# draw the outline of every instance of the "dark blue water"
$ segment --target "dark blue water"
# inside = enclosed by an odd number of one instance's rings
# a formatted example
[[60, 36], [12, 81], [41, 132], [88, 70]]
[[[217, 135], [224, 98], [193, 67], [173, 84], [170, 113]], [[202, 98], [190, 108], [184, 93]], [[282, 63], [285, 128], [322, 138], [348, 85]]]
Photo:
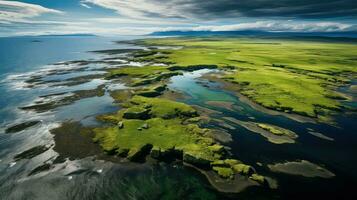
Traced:
[[[265, 197], [269, 199], [274, 197], [278, 197], [284, 199], [300, 199], [313, 197], [317, 197], [327, 199], [353, 199], [356, 197], [354, 193], [354, 188], [357, 184], [357, 173], [356, 169], [357, 161], [357, 118], [356, 114], [340, 114], [336, 116], [336, 125], [331, 125], [320, 123], [304, 123], [298, 122], [280, 115], [273, 116], [252, 108], [250, 105], [241, 101], [235, 96], [229, 92], [222, 90], [219, 84], [206, 81], [198, 80], [199, 76], [207, 70], [200, 72], [187, 73], [187, 75], [174, 77], [172, 82], [169, 87], [184, 93], [191, 97], [182, 101], [189, 104], [197, 105], [221, 112], [220, 114], [215, 114], [210, 117], [217, 119], [224, 120], [224, 116], [244, 121], [250, 121], [273, 124], [296, 132], [299, 136], [294, 144], [281, 144], [279, 145], [268, 142], [265, 138], [233, 123], [226, 121], [236, 128], [233, 130], [223, 127], [228, 132], [232, 135], [233, 141], [230, 145], [231, 151], [237, 158], [250, 165], [266, 176], [272, 177], [278, 181], [279, 187], [276, 191], [270, 192], [267, 194], [262, 191], [253, 191], [255, 197]], [[265, 165], [275, 163], [282, 163], [296, 160], [308, 160], [323, 166], [335, 173], [336, 177], [331, 179], [311, 178], [273, 173]], [[228, 109], [223, 106], [213, 106], [206, 103], [208, 101], [214, 101], [233, 102], [236, 109]], [[308, 133], [308, 129], [312, 129], [334, 139], [334, 141], [325, 140], [314, 136]], [[212, 124], [212, 128], [216, 128], [220, 124]], [[252, 196], [244, 197], [250, 199]], [[242, 194], [237, 196], [246, 195]]]

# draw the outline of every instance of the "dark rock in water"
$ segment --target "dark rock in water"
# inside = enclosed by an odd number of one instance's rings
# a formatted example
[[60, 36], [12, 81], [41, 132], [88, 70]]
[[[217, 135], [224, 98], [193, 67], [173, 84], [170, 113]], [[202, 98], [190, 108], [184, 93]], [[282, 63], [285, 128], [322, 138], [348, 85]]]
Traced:
[[23, 152], [19, 154], [18, 154], [14, 157], [15, 161], [17, 161], [23, 159], [30, 159], [38, 155], [43, 153], [49, 149], [50, 147], [43, 145], [39, 146], [37, 146]]
[[28, 175], [29, 176], [37, 174], [41, 172], [50, 170], [52, 167], [52, 165], [48, 163], [46, 163], [42, 165], [37, 167], [31, 171]]
[[105, 85], [100, 85], [96, 88], [91, 90], [83, 90], [73, 91], [74, 95], [64, 97], [63, 99], [51, 101], [46, 103], [42, 103], [23, 107], [19, 107], [20, 109], [25, 110], [34, 110], [39, 113], [44, 112], [63, 106], [68, 105], [78, 100], [97, 96], [100, 97], [104, 95], [105, 95]]
[[26, 122], [12, 126], [6, 129], [5, 132], [8, 133], [13, 133], [21, 131], [28, 128], [36, 125], [40, 123], [40, 121], [28, 121], [30, 122]]

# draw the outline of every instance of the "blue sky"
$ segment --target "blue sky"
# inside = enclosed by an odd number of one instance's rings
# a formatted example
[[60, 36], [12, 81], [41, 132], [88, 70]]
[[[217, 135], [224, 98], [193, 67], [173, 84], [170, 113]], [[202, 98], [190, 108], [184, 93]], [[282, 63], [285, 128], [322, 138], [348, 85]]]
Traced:
[[18, 1], [0, 0], [0, 36], [57, 34], [90, 33], [100, 35], [137, 35], [146, 34], [157, 31], [182, 30], [228, 31], [245, 30], [280, 31], [301, 32], [322, 32], [357, 31], [357, 0], [242, 0], [221, 0], [217, 1], [203, 0], [24, 0]]

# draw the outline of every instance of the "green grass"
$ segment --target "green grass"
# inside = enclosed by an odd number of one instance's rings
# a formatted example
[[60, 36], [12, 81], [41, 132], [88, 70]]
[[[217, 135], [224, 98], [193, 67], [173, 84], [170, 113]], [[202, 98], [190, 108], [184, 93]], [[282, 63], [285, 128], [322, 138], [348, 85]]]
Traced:
[[283, 128], [268, 124], [260, 123], [256, 123], [258, 127], [259, 127], [275, 135], [281, 136], [285, 136], [283, 135], [290, 137], [296, 137], [296, 134], [293, 132], [289, 130]]
[[[175, 50], [165, 50], [165, 58], [161, 58], [156, 62], [167, 62], [174, 66], [188, 67], [194, 65], [215, 65], [227, 71], [224, 80], [235, 83], [240, 88], [240, 92], [257, 103], [269, 108], [281, 111], [295, 113], [306, 116], [317, 118], [321, 121], [328, 121], [332, 113], [341, 109], [340, 100], [346, 97], [336, 91], [338, 87], [347, 84], [352, 79], [357, 79], [357, 45], [344, 43], [316, 41], [308, 41], [288, 39], [264, 39], [213, 37], [177, 38], [144, 39], [139, 42], [148, 45], [169, 45], [174, 44], [184, 48]], [[227, 66], [234, 67], [234, 70], [227, 70]]]
[[167, 99], [157, 98], [148, 98], [140, 96], [134, 96], [130, 101], [132, 104], [140, 106], [145, 106], [150, 108], [152, 116], [166, 119], [178, 117], [184, 117], [188, 118], [197, 116], [197, 113], [195, 109], [188, 105], [183, 103], [172, 101]]
[[[142, 150], [142, 148], [149, 144], [153, 146], [151, 148], [163, 152], [173, 149], [180, 151], [185, 155], [189, 155], [197, 159], [201, 159], [210, 162], [223, 156], [222, 151], [223, 147], [215, 142], [209, 135], [210, 130], [202, 128], [195, 124], [184, 121], [198, 116], [197, 112], [191, 106], [166, 99], [156, 98], [150, 98], [139, 96], [134, 96], [123, 104], [126, 108], [118, 111], [118, 113], [99, 116], [98, 119], [115, 124], [108, 127], [94, 128], [95, 136], [94, 140], [99, 143], [105, 151], [120, 154], [124, 151], [128, 152], [128, 157], [134, 155]], [[149, 116], [142, 120], [140, 115], [136, 118], [131, 116], [128, 120], [125, 113], [142, 113], [149, 110]], [[119, 122], [123, 123], [123, 127], [119, 128], [116, 124]], [[144, 124], [149, 128], [142, 128]]]
[[225, 167], [213, 167], [213, 170], [217, 172], [221, 177], [226, 178], [233, 178], [234, 172], [231, 168]]
[[154, 74], [161, 74], [162, 72], [166, 72], [168, 71], [165, 66], [147, 66], [143, 67], [124, 67], [116, 69], [112, 69], [110, 70], [109, 71], [108, 77], [117, 76], [124, 76], [139, 77], [143, 78], [152, 76]]
[[[209, 160], [213, 160], [220, 156], [215, 154], [215, 152], [211, 151], [208, 147], [213, 144], [213, 139], [205, 137], [200, 135], [203, 130], [192, 124], [188, 125], [182, 125], [180, 119], [173, 119], [167, 120], [159, 118], [152, 118], [147, 120], [138, 120], [134, 119], [130, 120], [123, 120], [124, 127], [120, 129], [115, 126], [95, 129], [96, 136], [94, 137], [95, 141], [99, 141], [103, 149], [110, 152], [114, 150], [118, 152], [124, 149], [130, 150], [129, 151], [128, 155], [134, 154], [141, 149], [144, 145], [151, 144], [156, 149], [166, 150], [173, 149], [181, 150], [185, 153], [190, 154], [196, 157], [203, 158]], [[139, 130], [137, 128], [142, 126], [146, 122], [150, 128]]]
[[[185, 104], [161, 98], [149, 98], [136, 95], [126, 101], [121, 103], [124, 108], [113, 114], [109, 114], [98, 116], [97, 119], [105, 122], [109, 122], [108, 126], [94, 128], [94, 141], [99, 143], [103, 150], [111, 154], [115, 154], [129, 159], [135, 162], [139, 158], [148, 154], [157, 159], [163, 159], [170, 157], [181, 159], [185, 162], [195, 165], [199, 167], [210, 168], [223, 178], [232, 179], [236, 173], [247, 176], [250, 176], [251, 167], [240, 162], [234, 159], [224, 159], [227, 155], [224, 147], [212, 138], [212, 130], [200, 127], [197, 123], [198, 116], [197, 111], [190, 106]], [[135, 115], [127, 115], [127, 113], [135, 113]], [[121, 100], [122, 94], [117, 94]], [[139, 114], [145, 112], [145, 117]]]

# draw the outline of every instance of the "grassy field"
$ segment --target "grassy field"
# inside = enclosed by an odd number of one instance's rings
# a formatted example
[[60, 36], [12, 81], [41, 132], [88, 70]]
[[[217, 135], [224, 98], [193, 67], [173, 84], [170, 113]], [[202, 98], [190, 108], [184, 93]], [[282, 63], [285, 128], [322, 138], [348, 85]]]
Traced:
[[[337, 91], [339, 87], [349, 84], [352, 79], [356, 79], [357, 73], [357, 45], [344, 43], [268, 39], [196, 37], [197, 38], [168, 38], [139, 40], [135, 42], [152, 47], [147, 50], [135, 51], [128, 55], [129, 61], [144, 62], [146, 66], [138, 67], [127, 66], [109, 69], [106, 78], [111, 79], [119, 79], [130, 87], [125, 90], [113, 91], [109, 93], [122, 108], [115, 113], [97, 116], [105, 125], [93, 129], [95, 135], [93, 139], [108, 153], [122, 157], [132, 161], [139, 161], [149, 155], [156, 160], [177, 159], [203, 169], [213, 170], [222, 178], [228, 181], [240, 176], [261, 184], [265, 184], [265, 178], [257, 174], [252, 167], [230, 157], [228, 151], [213, 137], [214, 129], [203, 128], [205, 121], [194, 108], [186, 104], [177, 102], [167, 97], [167, 84], [170, 78], [181, 74], [185, 71], [192, 71], [205, 68], [218, 69], [220, 73], [214, 73], [222, 82], [226, 82], [227, 88], [239, 92], [262, 106], [283, 112], [299, 114], [305, 116], [311, 117], [324, 122], [331, 122], [331, 116], [344, 108], [340, 100], [348, 100], [347, 96]], [[254, 126], [276, 137], [289, 137], [289, 143], [293, 143], [297, 135], [287, 130], [267, 124], [254, 124]], [[180, 47], [160, 49], [153, 46], [172, 46], [173, 44]]]
[[[160, 160], [168, 160], [180, 159], [185, 162], [206, 169], [211, 169], [224, 179], [232, 179], [235, 175], [239, 174], [259, 183], [264, 184], [264, 177], [256, 174], [253, 168], [235, 159], [227, 159], [227, 152], [223, 146], [214, 140], [212, 130], [200, 127], [200, 118], [196, 110], [188, 105], [163, 98], [144, 97], [138, 95], [128, 96], [126, 90], [114, 92], [113, 98], [123, 106], [117, 113], [101, 115], [97, 117], [98, 120], [109, 123], [104, 127], [94, 128], [94, 141], [99, 143], [105, 152], [127, 158], [131, 161], [139, 161], [144, 158], [149, 154], [154, 158]], [[121, 97], [127, 97], [125, 100]]]
[[170, 67], [175, 66], [190, 68], [215, 65], [226, 72], [223, 79], [236, 84], [242, 94], [248, 97], [255, 102], [265, 107], [289, 113], [294, 113], [319, 119], [321, 121], [329, 121], [331, 114], [342, 109], [341, 101], [349, 98], [338, 92], [337, 88], [348, 83], [357, 76], [357, 44], [317, 41], [309, 41], [286, 39], [262, 39], [213, 37], [191, 38], [177, 38], [144, 39], [138, 42], [146, 45], [183, 46], [177, 49], [153, 50], [156, 54], [151, 54], [147, 57], [141, 55], [140, 60], [155, 63], [168, 63]]

